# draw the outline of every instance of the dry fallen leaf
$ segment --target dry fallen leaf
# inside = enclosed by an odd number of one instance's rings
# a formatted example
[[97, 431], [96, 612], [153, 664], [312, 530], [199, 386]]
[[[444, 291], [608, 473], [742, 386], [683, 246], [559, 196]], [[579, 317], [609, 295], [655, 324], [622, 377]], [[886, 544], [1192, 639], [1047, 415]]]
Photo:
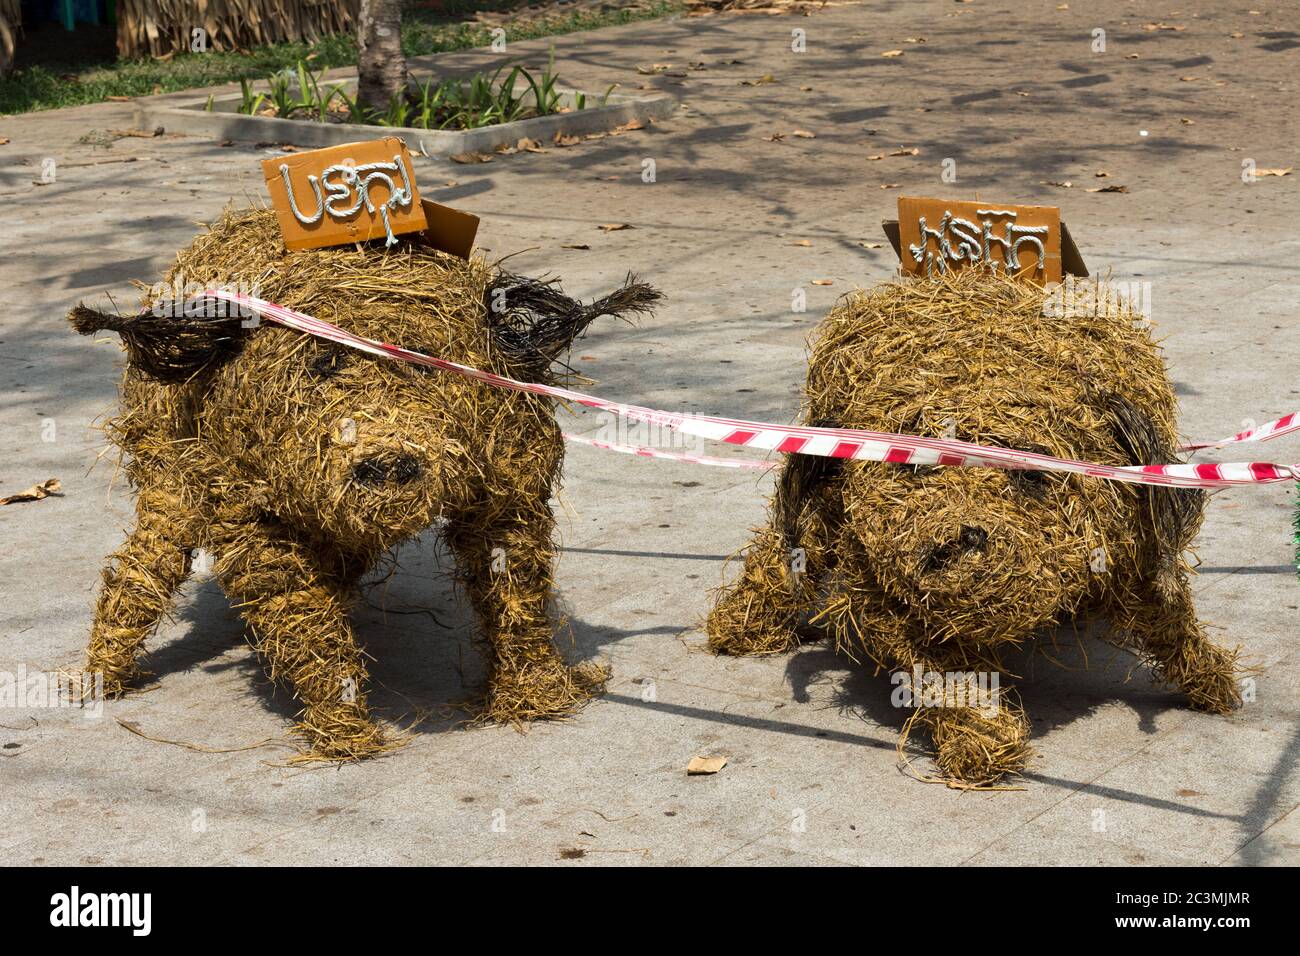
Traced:
[[1199, 78], [1191, 74], [1186, 76], [1180, 76], [1179, 79], [1182, 82], [1194, 82]]
[[812, 281], [812, 285], [823, 286], [829, 286], [833, 285], [833, 280], [827, 279], [817, 279]]
[[544, 151], [539, 142], [528, 137], [523, 137], [516, 142], [516, 150], [539, 153]]
[[1195, 121], [1186, 117], [1180, 118], [1180, 123], [1183, 125], [1194, 125]]
[[877, 161], [885, 159], [884, 154], [874, 154], [866, 156], [869, 161]]
[[1085, 190], [1091, 193], [1129, 193], [1129, 188], [1125, 185], [1110, 185], [1099, 187], [1090, 187]]
[[31, 487], [25, 490], [0, 498], [0, 506], [15, 503], [40, 500], [50, 496], [61, 494], [61, 481], [55, 477], [40, 484]]
[[1240, 32], [1233, 32], [1228, 36], [1235, 39], [1243, 38], [1244, 34]]
[[1289, 175], [1292, 171], [1294, 167], [1287, 167], [1283, 168], [1257, 168], [1255, 171], [1255, 177], [1270, 176], [1274, 176], [1279, 177]]
[[606, 223], [598, 226], [599, 229], [605, 232], [609, 232], [625, 230], [633, 228], [627, 223]]
[[500, 155], [512, 155], [518, 153], [518, 148], [504, 144], [494, 147], [494, 152]]
[[452, 161], [461, 164], [476, 164], [492, 162], [494, 157], [491, 154], [479, 152], [465, 152], [448, 156]]
[[616, 131], [622, 132], [627, 131], [641, 130], [646, 128], [646, 123], [641, 120], [635, 119], [615, 127]]
[[862, 247], [868, 249], [877, 249], [882, 247], [882, 243], [864, 242], [866, 241], [857, 243]]
[[780, 142], [784, 140], [786, 134], [778, 132], [764, 138], [768, 141], [775, 142]]
[[694, 756], [688, 763], [687, 771], [688, 775], [709, 775], [718, 773], [727, 763], [727, 757], [713, 756], [708, 757]]
[[796, 129], [792, 131], [791, 135], [798, 138], [807, 139], [812, 139], [816, 138], [816, 134], [810, 131], [800, 129]]
[[888, 155], [895, 156], [914, 156], [919, 154], [919, 148], [900, 148], [892, 152]]
[[1126, 55], [1126, 58], [1131, 59], [1139, 59], [1140, 55], [1136, 53], [1131, 53]]
[[1094, 173], [1094, 177], [1099, 178], [1107, 178], [1111, 175], [1107, 171], [1099, 170]]
[[554, 145], [561, 147], [570, 147], [576, 145], [581, 142], [581, 137], [574, 135], [566, 135], [557, 131], [553, 140]]
[[889, 58], [901, 57], [905, 54], [901, 49], [895, 49], [893, 50], [885, 51], [880, 54], [882, 57]]
[[899, 188], [901, 184], [895, 183], [884, 183], [886, 184], [881, 184], [879, 188], [884, 189], [890, 189]]
[[562, 244], [561, 249], [577, 250], [588, 250], [591, 248], [588, 244], [575, 243], [571, 244]]
[[672, 67], [672, 63], [655, 63], [648, 67], [638, 66], [637, 69], [638, 74], [645, 75], [654, 75], [664, 72]]
[[755, 80], [741, 80], [739, 85], [752, 86], [775, 83], [777, 79], [771, 74], [765, 74]]
[[1054, 186], [1064, 188], [1072, 188], [1072, 181], [1039, 181], [1045, 185]]
[[5, 137], [0, 137], [0, 146], [6, 145], [10, 142], [9, 138]]
[[904, 40], [905, 43], [914, 44], [922, 44], [926, 42], [926, 37], [905, 37]]
[[813, 243], [809, 240], [804, 239], [792, 242], [791, 245], [802, 247], [811, 247]]

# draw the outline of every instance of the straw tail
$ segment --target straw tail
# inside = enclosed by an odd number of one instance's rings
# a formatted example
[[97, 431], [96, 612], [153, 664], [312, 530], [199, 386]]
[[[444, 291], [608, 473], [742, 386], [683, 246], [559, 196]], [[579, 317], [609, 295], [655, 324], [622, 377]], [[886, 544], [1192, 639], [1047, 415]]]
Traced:
[[68, 314], [69, 323], [81, 335], [91, 335], [102, 330], [118, 333], [127, 348], [130, 366], [149, 377], [169, 384], [186, 381], [205, 369], [219, 366], [239, 355], [249, 330], [243, 326], [239, 315], [209, 317], [201, 315], [160, 315], [150, 312], [124, 316], [112, 315], [78, 304]]
[[607, 315], [628, 319], [630, 315], [650, 313], [663, 294], [629, 273], [623, 286], [606, 296], [586, 305], [565, 295], [555, 287], [555, 280], [540, 280], [501, 272], [488, 286], [485, 295], [486, 314], [496, 344], [509, 360], [538, 376], [545, 375], [550, 366], [587, 328], [596, 318]]

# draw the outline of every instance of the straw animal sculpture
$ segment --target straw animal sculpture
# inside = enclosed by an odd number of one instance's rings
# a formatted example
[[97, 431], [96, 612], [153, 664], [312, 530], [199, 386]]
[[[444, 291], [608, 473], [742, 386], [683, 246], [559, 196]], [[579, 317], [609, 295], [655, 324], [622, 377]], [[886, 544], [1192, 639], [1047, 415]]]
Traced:
[[[216, 556], [215, 575], [240, 610], [273, 677], [287, 684], [304, 708], [297, 726], [315, 757], [347, 759], [382, 751], [391, 737], [372, 719], [365, 696], [366, 658], [348, 622], [360, 580], [387, 550], [440, 522], [486, 639], [492, 665], [484, 716], [509, 723], [566, 715], [601, 689], [605, 674], [598, 665], [566, 665], [554, 645], [552, 512], [548, 502], [559, 478], [564, 448], [551, 400], [353, 351], [278, 326], [231, 317], [140, 315], [120, 317], [77, 306], [69, 320], [82, 335], [105, 329], [120, 334], [128, 356], [119, 414], [108, 426], [112, 438], [128, 456], [127, 473], [136, 491], [136, 524], [103, 573], [84, 673], [103, 673], [105, 694], [116, 696], [142, 679], [141, 649], [190, 571], [192, 552], [202, 547]], [[387, 252], [380, 243], [287, 253], [272, 211], [229, 212], [179, 255], [164, 285], [252, 285], [261, 297], [330, 321], [352, 332], [497, 373], [538, 382], [552, 381], [551, 364], [596, 317], [648, 311], [660, 294], [631, 278], [615, 293], [584, 307], [544, 282], [498, 272], [478, 257], [467, 262], [406, 240]]]
[[[790, 455], [780, 473], [767, 524], [751, 542], [739, 580], [723, 589], [707, 623], [710, 647], [721, 654], [771, 654], [794, 649], [808, 623], [830, 630], [839, 649], [897, 673], [998, 675], [1002, 691], [992, 705], [965, 706], [960, 684], [944, 684], [906, 723], [899, 750], [915, 725], [928, 730], [941, 777], [960, 786], [984, 786], [1025, 767], [1030, 724], [1006, 680], [1001, 652], [1093, 617], [1109, 624], [1107, 639], [1137, 654], [1159, 679], [1179, 689], [1193, 708], [1223, 714], [1239, 705], [1235, 651], [1212, 644], [1195, 616], [1184, 554], [1201, 523], [1204, 494], [1197, 490], [1146, 487], [1041, 471], [915, 466]], [[1052, 309], [1042, 288], [973, 269], [941, 278], [888, 284], [849, 294], [819, 327], [806, 384], [805, 423], [963, 440], [1115, 465], [1176, 462], [1175, 398], [1162, 359], [1144, 323], [1123, 302], [1097, 308], [1076, 298]], [[1103, 287], [1088, 302], [1108, 299]]]

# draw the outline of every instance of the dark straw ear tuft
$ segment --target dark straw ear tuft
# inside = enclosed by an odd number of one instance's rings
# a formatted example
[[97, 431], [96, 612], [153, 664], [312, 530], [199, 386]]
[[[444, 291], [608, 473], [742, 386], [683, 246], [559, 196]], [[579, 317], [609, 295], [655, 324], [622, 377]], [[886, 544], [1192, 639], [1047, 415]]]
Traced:
[[150, 378], [169, 383], [186, 381], [198, 372], [224, 364], [238, 355], [250, 330], [243, 327], [239, 316], [219, 315], [215, 317], [200, 315], [162, 316], [149, 312], [125, 316], [110, 315], [79, 304], [68, 315], [69, 322], [79, 334], [90, 335], [100, 331], [113, 331], [121, 337], [128, 351], [130, 365]]
[[[1173, 579], [1179, 556], [1190, 544], [1201, 524], [1206, 493], [1201, 489], [1142, 486], [1140, 492], [1144, 503], [1143, 530], [1147, 537], [1142, 558], [1155, 563], [1155, 582], [1162, 593], [1171, 593], [1175, 585]], [[1094, 398], [1105, 412], [1115, 438], [1131, 465], [1165, 464], [1178, 462], [1176, 451], [1160, 433], [1153, 421], [1122, 395], [1110, 392], [1098, 392]]]
[[544, 376], [552, 363], [600, 316], [611, 315], [626, 319], [631, 315], [651, 312], [661, 293], [629, 274], [623, 286], [614, 292], [587, 305], [565, 295], [555, 286], [555, 280], [540, 280], [501, 272], [488, 286], [485, 293], [487, 321], [497, 345], [509, 360], [537, 376]]

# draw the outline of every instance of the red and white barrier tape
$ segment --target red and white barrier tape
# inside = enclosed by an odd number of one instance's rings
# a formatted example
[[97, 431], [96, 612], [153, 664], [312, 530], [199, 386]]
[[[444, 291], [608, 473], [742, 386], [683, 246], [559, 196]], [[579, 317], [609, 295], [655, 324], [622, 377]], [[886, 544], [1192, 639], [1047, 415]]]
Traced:
[[[280, 325], [368, 353], [446, 371], [505, 389], [543, 395], [698, 437], [751, 448], [846, 459], [961, 467], [993, 467], [1074, 473], [1129, 483], [1170, 486], [1213, 488], [1300, 480], [1300, 466], [1257, 462], [1123, 466], [1103, 465], [1028, 452], [950, 440], [853, 429], [779, 425], [701, 415], [679, 414], [610, 401], [561, 387], [523, 382], [355, 335], [325, 321], [251, 296], [212, 289], [203, 296], [234, 303]], [[565, 436], [593, 446], [636, 455], [737, 468], [770, 468], [774, 463], [693, 456], [572, 436]], [[1300, 416], [1294, 414], [1220, 442], [1188, 445], [1186, 449], [1210, 448], [1237, 442], [1269, 440], [1300, 429]]]
[[1243, 431], [1231, 437], [1216, 442], [1194, 443], [1179, 446], [1180, 450], [1192, 451], [1210, 448], [1217, 448], [1229, 444], [1243, 442], [1259, 442], [1271, 440], [1300, 430], [1300, 412], [1294, 412], [1283, 417], [1254, 428]]

